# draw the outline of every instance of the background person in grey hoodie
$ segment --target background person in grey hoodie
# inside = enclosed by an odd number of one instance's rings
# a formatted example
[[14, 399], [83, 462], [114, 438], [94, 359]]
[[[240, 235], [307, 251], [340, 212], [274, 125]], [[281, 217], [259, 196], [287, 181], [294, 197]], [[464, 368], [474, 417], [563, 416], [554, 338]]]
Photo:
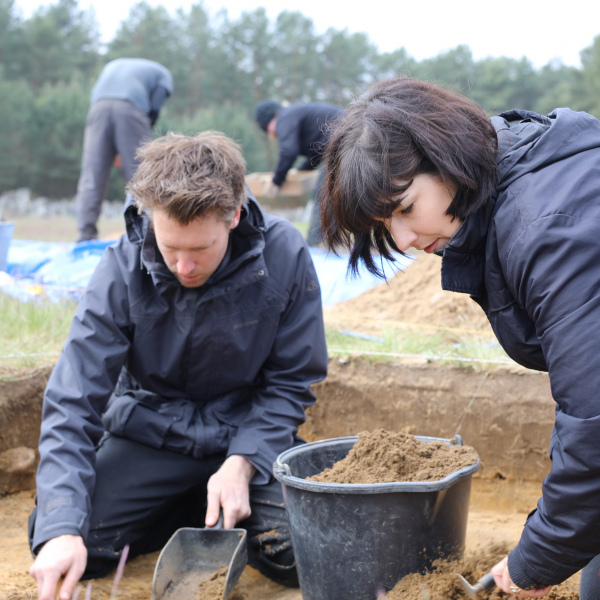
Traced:
[[77, 309], [68, 339], [45, 392], [39, 450], [41, 459], [37, 477], [37, 507], [30, 519], [30, 545], [37, 557], [30, 571], [38, 584], [39, 600], [54, 600], [59, 577], [65, 576], [59, 598], [69, 600], [79, 578], [99, 577], [114, 568], [126, 543], [134, 555], [159, 550], [179, 526], [215, 525], [222, 506], [225, 529], [239, 523], [248, 530], [249, 563], [274, 580], [287, 585], [298, 585], [281, 486], [272, 476], [272, 465], [279, 452], [303, 442], [295, 435], [308, 407], [316, 400], [309, 386], [325, 377], [327, 361], [319, 283], [307, 247], [299, 231], [287, 221], [263, 213], [244, 185], [245, 164], [237, 145], [220, 133], [209, 132], [192, 137], [170, 134], [142, 148], [140, 166], [130, 186], [136, 203], [126, 209], [127, 234], [106, 250]]
[[135, 154], [141, 143], [152, 139], [152, 128], [167, 97], [172, 94], [173, 82], [170, 71], [162, 65], [153, 61], [137, 58], [121, 58], [109, 62], [103, 69], [91, 93], [91, 105], [86, 124], [81, 172], [77, 192], [77, 223], [80, 241], [95, 239], [98, 235], [96, 225], [108, 184], [111, 166], [118, 154], [127, 181], [131, 180], [137, 164]]
[[519, 365], [548, 372], [556, 405], [555, 426], [549, 443], [552, 468], [542, 487], [543, 494], [526, 523], [517, 547], [492, 570], [498, 587], [519, 597], [539, 597], [583, 568], [580, 599], [600, 599], [598, 560], [600, 541], [600, 293], [600, 121], [589, 115], [560, 107], [547, 116], [516, 109], [488, 119], [484, 111], [470, 99], [428, 83], [401, 77], [375, 83], [352, 103], [331, 136], [325, 152], [326, 181], [322, 209], [322, 223], [329, 247], [351, 246], [351, 268], [363, 261], [372, 272], [377, 272], [381, 257], [392, 258], [392, 251], [405, 252], [410, 247], [442, 256], [441, 281], [444, 290], [470, 294], [485, 312], [502, 347]]

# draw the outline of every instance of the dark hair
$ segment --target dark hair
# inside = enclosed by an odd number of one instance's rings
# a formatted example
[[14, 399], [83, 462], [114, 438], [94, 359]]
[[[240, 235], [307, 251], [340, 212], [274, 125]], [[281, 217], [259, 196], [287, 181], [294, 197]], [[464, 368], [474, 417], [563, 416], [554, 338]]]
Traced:
[[256, 121], [263, 131], [267, 132], [267, 127], [270, 121], [277, 116], [282, 108], [281, 104], [275, 101], [269, 100], [259, 102], [256, 106], [254, 115]]
[[[446, 214], [463, 220], [483, 205], [494, 191], [497, 179], [496, 151], [497, 141], [495, 130], [483, 110], [473, 101], [455, 92], [408, 77], [397, 77], [372, 84], [367, 91], [351, 103], [345, 115], [334, 124], [325, 148], [325, 164], [326, 176], [321, 203], [321, 216], [324, 241], [331, 250], [341, 247], [350, 249], [349, 269], [355, 273], [361, 260], [372, 274], [383, 277], [382, 271], [375, 262], [373, 252], [393, 262], [393, 252], [401, 252], [381, 220], [389, 218], [400, 203], [395, 198], [409, 187], [416, 174], [427, 173], [439, 176], [443, 182], [452, 181], [459, 188]], [[397, 181], [409, 181], [404, 185], [396, 185]]]
[[154, 209], [163, 210], [171, 218], [185, 225], [197, 218], [202, 218], [211, 214], [228, 223], [245, 198], [245, 162], [238, 144], [220, 132], [206, 131], [193, 137], [172, 133], [154, 140], [141, 146], [136, 153], [140, 163], [126, 190], [134, 196], [139, 212], [145, 209], [150, 219]]

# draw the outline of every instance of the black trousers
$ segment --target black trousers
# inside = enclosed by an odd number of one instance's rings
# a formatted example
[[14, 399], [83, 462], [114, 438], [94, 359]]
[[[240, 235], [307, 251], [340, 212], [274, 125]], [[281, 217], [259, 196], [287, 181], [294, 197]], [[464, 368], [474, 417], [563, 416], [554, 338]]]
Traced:
[[[108, 435], [101, 441], [96, 458], [96, 483], [93, 497], [90, 530], [86, 542], [88, 561], [83, 579], [102, 577], [116, 567], [123, 547], [129, 543], [131, 557], [160, 550], [179, 527], [203, 527], [206, 510], [206, 490], [208, 478], [219, 469], [226, 457], [222, 454], [196, 459], [188, 455], [152, 448], [118, 436]], [[287, 516], [284, 505], [281, 484], [275, 480], [265, 486], [250, 486], [251, 516], [236, 525], [248, 531], [248, 563], [274, 581], [289, 586], [297, 586], [298, 582]], [[30, 518], [30, 545], [35, 527], [36, 508]]]

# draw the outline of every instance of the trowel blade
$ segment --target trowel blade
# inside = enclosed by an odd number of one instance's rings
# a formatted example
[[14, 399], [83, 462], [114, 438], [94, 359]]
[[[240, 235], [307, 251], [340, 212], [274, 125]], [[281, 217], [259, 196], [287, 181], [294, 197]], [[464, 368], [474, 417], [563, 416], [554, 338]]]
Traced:
[[198, 598], [199, 584], [208, 579], [222, 566], [227, 566], [228, 570], [223, 600], [227, 600], [247, 562], [246, 539], [246, 530], [242, 529], [219, 530], [207, 528], [202, 529], [182, 528], [177, 531], [162, 550], [155, 569], [152, 594], [153, 600], [194, 600]]
[[456, 574], [459, 579], [460, 580], [464, 590], [471, 598], [476, 598], [478, 593], [482, 591], [489, 590], [495, 586], [495, 581], [493, 576], [491, 572], [481, 578], [473, 587], [461, 574]]
[[481, 591], [481, 589], [477, 589], [470, 584], [462, 575], [458, 574], [456, 574], [460, 581], [465, 592], [472, 598], [476, 598], [477, 596], [478, 591]]

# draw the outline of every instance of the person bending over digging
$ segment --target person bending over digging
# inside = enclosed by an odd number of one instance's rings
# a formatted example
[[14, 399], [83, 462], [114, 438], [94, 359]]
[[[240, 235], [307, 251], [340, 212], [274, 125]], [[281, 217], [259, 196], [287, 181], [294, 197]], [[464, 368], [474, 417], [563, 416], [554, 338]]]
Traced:
[[375, 274], [380, 260], [412, 248], [442, 256], [441, 275], [443, 289], [469, 294], [483, 308], [501, 345], [516, 362], [533, 370], [548, 371], [557, 408], [555, 425], [550, 445], [552, 469], [543, 486], [543, 496], [527, 522], [517, 547], [492, 570], [497, 586], [519, 597], [538, 597], [582, 568], [581, 600], [600, 599], [600, 367], [599, 337], [600, 311], [600, 122], [588, 114], [560, 108], [546, 116], [517, 109], [489, 119], [476, 103], [451, 91], [409, 78], [396, 78], [376, 83], [352, 103], [332, 134], [325, 152], [326, 179], [321, 213], [325, 237], [330, 248], [351, 247], [350, 267], [355, 270], [361, 261]]
[[[279, 157], [273, 178], [266, 192], [267, 197], [273, 199], [279, 195], [279, 191], [298, 156], [303, 156], [306, 158], [297, 169], [301, 171], [310, 171], [320, 166], [323, 147], [328, 138], [328, 126], [343, 113], [342, 109], [334, 105], [316, 102], [305, 104], [294, 104], [284, 107], [279, 103], [272, 100], [265, 100], [258, 103], [255, 108], [255, 120], [262, 130], [270, 137], [279, 141]], [[320, 190], [325, 176], [321, 168], [313, 194], [313, 206], [311, 214], [307, 243], [311, 246], [318, 246], [321, 242], [319, 214]]]
[[127, 233], [105, 251], [76, 311], [69, 336], [45, 391], [39, 452], [41, 460], [37, 476], [37, 506], [30, 518], [30, 546], [36, 557], [30, 572], [37, 582], [39, 600], [53, 600], [62, 575], [61, 600], [70, 598], [78, 579], [104, 576], [116, 566], [124, 546], [129, 543], [132, 556], [159, 550], [179, 526], [215, 525], [222, 508], [225, 529], [238, 525], [248, 530], [249, 563], [271, 579], [289, 586], [298, 585], [281, 486], [272, 476], [271, 466], [279, 452], [303, 442], [295, 435], [315, 397], [308, 386], [325, 378], [327, 362], [319, 284], [307, 247], [298, 230], [285, 220], [265, 214], [244, 185], [245, 164], [238, 146], [222, 134], [208, 131], [195, 137], [170, 134], [145, 145], [139, 150], [140, 165], [130, 185], [126, 213]]

